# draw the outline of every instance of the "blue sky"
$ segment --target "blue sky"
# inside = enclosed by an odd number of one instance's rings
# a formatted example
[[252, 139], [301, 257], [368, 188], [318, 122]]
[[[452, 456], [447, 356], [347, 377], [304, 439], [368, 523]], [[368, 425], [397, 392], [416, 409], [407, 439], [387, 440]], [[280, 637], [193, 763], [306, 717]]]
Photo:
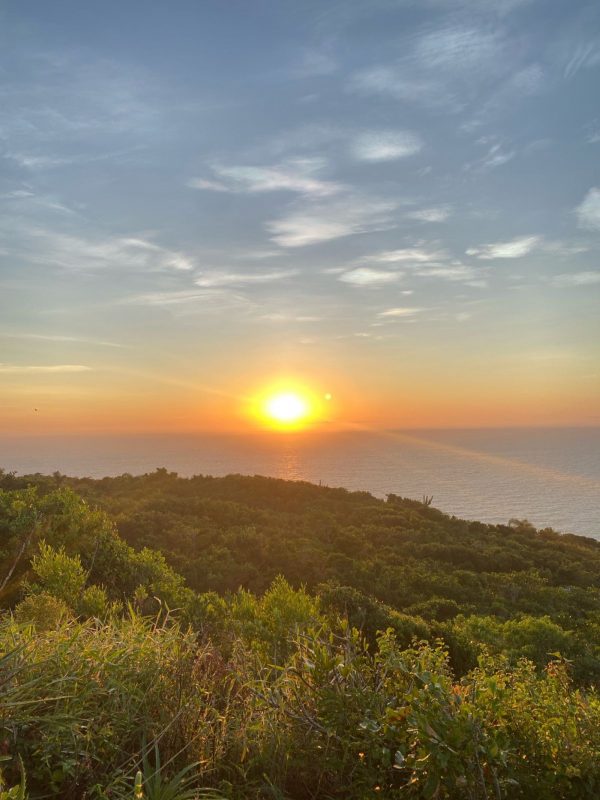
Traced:
[[348, 0], [344, 2], [20, 2], [0, 3], [0, 375], [6, 428], [86, 428], [218, 426], [237, 418], [236, 401], [277, 376], [297, 378], [338, 398], [338, 419], [376, 425], [548, 424], [599, 423], [598, 306], [600, 283], [600, 7], [598, 3], [533, 0]]

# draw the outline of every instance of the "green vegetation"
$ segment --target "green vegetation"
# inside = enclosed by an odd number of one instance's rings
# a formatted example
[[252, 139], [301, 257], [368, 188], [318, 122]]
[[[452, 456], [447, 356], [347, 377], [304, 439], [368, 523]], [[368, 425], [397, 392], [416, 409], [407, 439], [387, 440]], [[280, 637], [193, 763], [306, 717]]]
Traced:
[[0, 800], [25, 798], [187, 800], [206, 798], [294, 800], [388, 798], [531, 800], [597, 798], [600, 788], [600, 542], [535, 528], [523, 521], [495, 527], [451, 518], [428, 505], [390, 495], [385, 502], [368, 495], [270, 479], [241, 477], [183, 479], [159, 469], [150, 475], [99, 480], [0, 474], [0, 734]]

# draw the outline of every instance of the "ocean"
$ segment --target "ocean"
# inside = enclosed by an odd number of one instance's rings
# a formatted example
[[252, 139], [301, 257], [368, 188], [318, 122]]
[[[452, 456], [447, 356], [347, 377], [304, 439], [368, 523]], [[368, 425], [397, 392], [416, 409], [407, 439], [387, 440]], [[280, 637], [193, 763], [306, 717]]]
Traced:
[[366, 490], [381, 498], [390, 493], [417, 499], [433, 495], [433, 506], [459, 517], [493, 523], [506, 523], [510, 518], [527, 519], [537, 526], [600, 538], [600, 428], [516, 429], [391, 431], [383, 433], [359, 432], [232, 435], [180, 434], [141, 436], [0, 436], [0, 466], [9, 471], [50, 473], [57, 470], [67, 475], [96, 477], [145, 473], [161, 466], [185, 476], [200, 474], [220, 476], [232, 473], [271, 476], [357, 490]]

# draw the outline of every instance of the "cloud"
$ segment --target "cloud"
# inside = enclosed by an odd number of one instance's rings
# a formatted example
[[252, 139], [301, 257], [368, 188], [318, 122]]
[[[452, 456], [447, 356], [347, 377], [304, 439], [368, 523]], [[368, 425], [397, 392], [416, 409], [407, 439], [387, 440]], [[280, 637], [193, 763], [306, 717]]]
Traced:
[[385, 251], [370, 257], [370, 260], [382, 263], [423, 263], [436, 262], [447, 257], [446, 251], [433, 251], [420, 248], [403, 248], [391, 251]]
[[22, 365], [0, 364], [0, 374], [44, 374], [67, 373], [75, 373], [86, 372], [91, 370], [90, 366], [64, 364], [66, 365]]
[[423, 147], [422, 141], [418, 135], [409, 131], [380, 130], [382, 131], [368, 131], [358, 135], [352, 143], [351, 150], [354, 156], [360, 160], [376, 162], [396, 160], [417, 154]]
[[4, 43], [10, 69], [4, 72], [0, 99], [4, 111], [0, 133], [5, 158], [31, 173], [69, 166], [86, 165], [96, 160], [117, 159], [148, 147], [151, 143], [164, 138], [165, 127], [155, 99], [161, 92], [159, 81], [131, 63], [124, 64], [104, 58], [97, 58], [80, 46], [56, 52], [37, 48], [23, 38], [16, 46], [8, 41]]
[[258, 145], [251, 150], [257, 159], [278, 158], [287, 153], [309, 152], [313, 153], [317, 150], [348, 138], [348, 132], [339, 126], [328, 123], [307, 123], [299, 126], [281, 130], [262, 139]]
[[428, 223], [437, 223], [446, 221], [451, 216], [451, 208], [448, 206], [441, 206], [437, 207], [433, 207], [416, 210], [406, 214], [407, 218], [421, 222]]
[[193, 281], [197, 286], [208, 288], [231, 286], [258, 283], [267, 283], [284, 279], [293, 276], [297, 274], [297, 270], [281, 270], [262, 273], [232, 273], [215, 271], [210, 273], [204, 273]]
[[384, 318], [404, 318], [416, 316], [425, 310], [422, 308], [400, 307], [394, 307], [378, 313], [378, 316]]
[[527, 96], [534, 95], [540, 91], [544, 82], [544, 73], [542, 67], [538, 64], [534, 63], [527, 66], [511, 75], [504, 88], [502, 95], [502, 99], [514, 92]]
[[3, 157], [11, 160], [17, 163], [22, 168], [31, 170], [44, 169], [49, 169], [65, 165], [71, 163], [71, 159], [69, 158], [44, 155], [36, 155], [20, 152], [4, 152]]
[[397, 206], [397, 202], [365, 198], [355, 196], [333, 202], [329, 204], [315, 204], [301, 210], [295, 210], [280, 219], [269, 222], [266, 227], [271, 234], [272, 241], [285, 248], [295, 248], [332, 240], [352, 235], [389, 229], [393, 224], [391, 213]]
[[415, 36], [406, 36], [400, 44], [404, 55], [393, 64], [375, 64], [354, 74], [350, 79], [349, 90], [369, 95], [379, 94], [401, 100], [455, 113], [463, 109], [470, 99], [476, 99], [482, 84], [492, 80], [496, 83], [500, 77], [514, 69], [514, 63], [503, 57], [507, 44], [501, 32], [467, 25], [450, 25], [426, 30]]
[[[505, 149], [502, 144], [494, 140], [495, 137], [482, 137], [477, 142], [478, 145], [487, 145], [488, 149], [484, 155], [466, 164], [464, 168], [467, 171], [484, 171], [494, 169], [507, 163], [515, 157], [517, 151], [510, 149]], [[469, 131], [477, 127], [480, 123], [480, 118], [475, 118], [463, 126], [463, 129]]]
[[536, 235], [520, 237], [506, 242], [500, 242], [483, 245], [479, 247], [467, 249], [466, 254], [472, 256], [486, 260], [519, 258], [528, 254], [539, 246], [541, 242], [541, 237]]
[[503, 150], [501, 144], [494, 144], [488, 151], [481, 161], [481, 166], [486, 169], [492, 169], [505, 164], [514, 158], [516, 152], [512, 150]]
[[221, 192], [228, 192], [232, 191], [230, 187], [223, 183], [217, 181], [198, 178], [193, 178], [188, 181], [187, 185], [191, 188]]
[[[525, 98], [538, 94], [543, 90], [545, 83], [545, 74], [541, 66], [536, 63], [531, 63], [509, 74], [507, 78], [498, 85], [490, 88], [488, 100], [475, 112], [474, 116], [460, 127], [467, 132], [472, 131], [486, 123], [490, 124], [490, 118], [503, 114], [515, 107], [515, 103]], [[488, 158], [493, 159], [495, 154], [490, 152]], [[495, 159], [499, 159], [503, 156], [498, 154]]]
[[428, 0], [429, 4], [435, 7], [447, 8], [454, 11], [458, 8], [462, 7], [470, 13], [475, 12], [479, 12], [495, 14], [499, 16], [504, 16], [520, 6], [530, 4], [536, 0]]
[[72, 216], [78, 213], [51, 196], [37, 194], [28, 190], [14, 190], [0, 195], [0, 201], [8, 202], [20, 212], [35, 213], [41, 209], [68, 215]]
[[447, 251], [424, 247], [412, 247], [380, 252], [363, 259], [379, 264], [398, 264], [413, 277], [463, 282], [468, 285], [479, 288], [485, 285], [485, 271], [464, 264], [460, 261], [451, 257]]
[[35, 197], [35, 193], [28, 190], [13, 190], [15, 191], [6, 192], [0, 195], [0, 199], [5, 200], [21, 200]]
[[455, 72], [469, 73], [473, 70], [481, 69], [500, 56], [501, 50], [501, 44], [497, 33], [469, 27], [449, 26], [426, 34], [416, 42], [416, 55], [419, 60], [430, 68]]
[[61, 268], [79, 272], [111, 269], [149, 271], [161, 271], [166, 270], [189, 271], [195, 266], [191, 258], [182, 252], [163, 247], [151, 241], [133, 237], [109, 237], [102, 239], [60, 232], [30, 225], [19, 225], [16, 221], [12, 228], [23, 236], [27, 244], [15, 250], [15, 254], [34, 263], [57, 266]]
[[432, 106], [449, 107], [457, 111], [461, 106], [453, 93], [447, 93], [443, 84], [438, 80], [421, 77], [411, 77], [402, 66], [377, 65], [358, 72], [350, 79], [349, 87], [351, 91], [369, 95], [378, 94], [402, 101]]
[[485, 281], [481, 277], [480, 273], [472, 268], [457, 261], [453, 261], [447, 264], [432, 264], [423, 266], [412, 271], [412, 274], [427, 278], [439, 278], [451, 281], [461, 281], [469, 284], [473, 286], [481, 287], [485, 285]]
[[340, 184], [318, 178], [317, 174], [326, 168], [327, 162], [322, 158], [296, 158], [271, 166], [234, 166], [216, 165], [212, 167], [213, 171], [221, 180], [217, 181], [194, 178], [188, 182], [189, 187], [222, 192], [241, 193], [256, 193], [278, 191], [290, 191], [313, 197], [327, 197], [340, 192], [344, 187]]
[[109, 347], [120, 348], [124, 346], [115, 342], [84, 337], [44, 334], [22, 333], [0, 333], [0, 338], [22, 339], [40, 341], [67, 343], [78, 343]]
[[338, 70], [339, 66], [335, 57], [326, 49], [319, 49], [311, 48], [304, 51], [299, 63], [293, 70], [293, 76], [299, 78], [306, 78], [327, 76], [332, 74]]
[[544, 251], [562, 257], [568, 257], [589, 251], [590, 247], [586, 245], [576, 244], [557, 240], [555, 241], [547, 241], [543, 243], [542, 248]]
[[383, 285], [396, 282], [402, 277], [402, 273], [377, 270], [366, 268], [357, 268], [341, 274], [338, 279], [343, 282], [358, 286], [372, 286]]
[[274, 312], [260, 315], [259, 319], [270, 322], [283, 323], [293, 322], [302, 323], [307, 323], [320, 321], [321, 317], [309, 315], [296, 315], [280, 312]]
[[166, 291], [160, 291], [140, 294], [124, 298], [120, 302], [121, 305], [139, 305], [155, 307], [167, 306], [177, 306], [191, 304], [195, 304], [199, 301], [206, 303], [210, 301], [206, 307], [213, 307], [216, 300], [231, 297], [226, 293], [221, 291], [208, 289], [203, 290], [199, 289], [186, 289], [188, 290]]
[[258, 250], [243, 249], [242, 251], [230, 253], [230, 257], [236, 260], [243, 261], [260, 261], [282, 256], [280, 250], [274, 249], [256, 249]]
[[593, 285], [600, 283], [600, 269], [593, 271], [585, 271], [574, 273], [567, 273], [556, 275], [551, 280], [551, 284], [556, 287], [561, 288]]
[[600, 230], [600, 188], [594, 187], [589, 190], [581, 204], [575, 210], [578, 222], [578, 226], [585, 229], [596, 230]]
[[564, 77], [568, 79], [573, 77], [582, 69], [591, 68], [600, 65], [600, 40], [585, 43], [581, 43], [576, 46], [575, 50], [570, 56], [564, 70]]

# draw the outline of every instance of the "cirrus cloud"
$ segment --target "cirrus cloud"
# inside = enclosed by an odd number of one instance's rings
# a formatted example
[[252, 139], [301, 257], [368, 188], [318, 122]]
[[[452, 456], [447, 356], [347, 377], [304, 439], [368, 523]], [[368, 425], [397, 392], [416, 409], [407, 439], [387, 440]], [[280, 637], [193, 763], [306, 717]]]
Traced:
[[83, 365], [73, 364], [47, 365], [24, 365], [0, 364], [0, 374], [45, 374], [68, 373], [78, 373], [91, 371], [91, 367]]
[[593, 285], [600, 283], [600, 270], [593, 270], [589, 271], [583, 271], [575, 273], [567, 273], [556, 275], [551, 279], [551, 284], [556, 287], [561, 288]]
[[397, 203], [392, 201], [351, 196], [328, 204], [312, 204], [303, 209], [293, 210], [284, 217], [267, 223], [267, 229], [271, 234], [272, 241], [285, 248], [301, 247], [357, 234], [386, 230], [393, 227], [392, 212], [396, 209]]
[[423, 146], [422, 140], [417, 134], [409, 131], [402, 131], [384, 130], [382, 131], [369, 131], [358, 135], [354, 140], [351, 147], [351, 151], [356, 158], [363, 161], [373, 162], [390, 161], [408, 157], [419, 153]]
[[377, 270], [366, 267], [362, 268], [358, 268], [342, 273], [338, 279], [342, 282], [357, 286], [370, 286], [385, 285], [396, 282], [402, 277], [402, 273]]
[[587, 193], [580, 205], [576, 207], [575, 212], [578, 222], [579, 227], [592, 230], [600, 230], [600, 188], [596, 187], [592, 187]]
[[467, 255], [474, 256], [480, 259], [486, 260], [519, 258], [528, 254], [541, 244], [541, 237], [536, 235], [517, 237], [509, 241], [486, 244], [479, 247], [470, 248], [466, 250]]

